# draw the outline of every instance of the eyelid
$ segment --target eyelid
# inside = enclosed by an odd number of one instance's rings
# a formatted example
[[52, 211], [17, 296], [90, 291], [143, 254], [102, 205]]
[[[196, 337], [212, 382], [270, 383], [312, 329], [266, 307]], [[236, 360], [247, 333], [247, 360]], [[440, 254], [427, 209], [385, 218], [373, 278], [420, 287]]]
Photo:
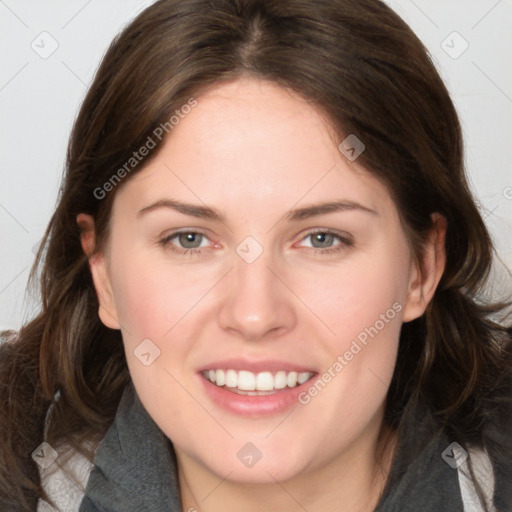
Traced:
[[168, 241], [182, 234], [191, 234], [189, 233], [200, 235], [214, 244], [217, 244], [211, 237], [199, 228], [181, 228], [166, 234], [158, 236], [158, 242], [160, 243], [164, 241]]
[[346, 244], [353, 244], [354, 241], [352, 236], [348, 233], [329, 228], [315, 228], [308, 230], [300, 235], [299, 242], [310, 236], [319, 233], [321, 233], [333, 235], [339, 239]]
[[322, 227], [318, 227], [320, 228], [313, 228], [306, 230], [305, 234], [308, 235], [318, 233], [327, 233], [336, 235], [342, 237], [350, 238], [351, 236], [349, 233], [332, 228]]

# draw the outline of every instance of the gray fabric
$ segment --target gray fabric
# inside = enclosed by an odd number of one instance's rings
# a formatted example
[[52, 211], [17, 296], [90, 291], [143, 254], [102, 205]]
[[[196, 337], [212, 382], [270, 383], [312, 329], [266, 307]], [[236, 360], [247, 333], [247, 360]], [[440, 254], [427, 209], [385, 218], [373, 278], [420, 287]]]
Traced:
[[[144, 409], [131, 383], [125, 389], [114, 422], [99, 446], [79, 512], [181, 512], [175, 455], [170, 442]], [[415, 426], [417, 432], [412, 445], [399, 444], [389, 480], [375, 512], [464, 512], [456, 469], [451, 468], [440, 455], [450, 443], [442, 433], [432, 438], [430, 426], [420, 420]], [[414, 458], [410, 456], [420, 446], [422, 450], [420, 456]]]
[[[415, 428], [415, 436], [407, 445], [403, 442], [398, 446], [390, 476], [383, 494], [375, 512], [463, 512], [464, 508], [459, 483], [457, 470], [448, 465], [440, 456], [450, 443], [446, 436], [442, 433], [432, 436], [431, 431], [422, 421], [417, 421], [415, 425], [408, 428]], [[418, 446], [423, 446], [419, 456], [413, 459], [412, 454], [418, 452]]]
[[98, 447], [94, 461], [95, 465], [90, 474], [84, 496], [78, 512], [165, 512], [181, 512], [175, 458], [171, 443], [144, 409], [131, 383], [126, 388], [121, 399], [115, 420]]

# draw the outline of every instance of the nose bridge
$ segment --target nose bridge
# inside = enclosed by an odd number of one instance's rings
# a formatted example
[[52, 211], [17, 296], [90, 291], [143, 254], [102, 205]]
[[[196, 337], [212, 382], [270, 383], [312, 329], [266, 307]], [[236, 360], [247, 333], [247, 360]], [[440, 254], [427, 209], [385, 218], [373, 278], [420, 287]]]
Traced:
[[291, 295], [287, 289], [274, 274], [276, 265], [271, 250], [264, 250], [262, 246], [256, 247], [254, 241], [244, 240], [237, 248], [234, 257], [234, 265], [227, 284], [228, 289], [221, 307], [220, 318], [221, 327], [228, 330], [237, 331], [239, 335], [248, 340], [257, 340], [265, 336], [268, 332], [288, 329], [292, 327], [295, 321], [294, 306]]

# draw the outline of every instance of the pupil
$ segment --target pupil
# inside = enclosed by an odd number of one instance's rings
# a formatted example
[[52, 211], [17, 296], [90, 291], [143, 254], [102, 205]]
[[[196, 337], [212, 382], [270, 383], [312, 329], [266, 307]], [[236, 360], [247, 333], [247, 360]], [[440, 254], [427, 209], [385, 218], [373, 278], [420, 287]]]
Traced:
[[[199, 241], [199, 235], [192, 233], [182, 233], [180, 236], [180, 243], [186, 248], [194, 248], [198, 246], [197, 243], [196, 237], [197, 237]], [[196, 245], [193, 244], [196, 243]], [[190, 244], [192, 245], [187, 245]]]
[[[329, 244], [327, 243], [331, 240], [332, 236], [332, 235], [325, 233], [318, 233], [314, 235], [314, 240], [320, 242], [320, 244], [324, 244], [326, 241], [328, 246]], [[324, 245], [320, 245], [321, 247]]]

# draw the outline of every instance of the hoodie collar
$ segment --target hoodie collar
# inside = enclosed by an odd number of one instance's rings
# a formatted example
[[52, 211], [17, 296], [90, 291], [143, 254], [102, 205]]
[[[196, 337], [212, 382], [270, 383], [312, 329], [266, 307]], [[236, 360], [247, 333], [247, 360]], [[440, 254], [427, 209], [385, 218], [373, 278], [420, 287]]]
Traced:
[[[144, 408], [131, 381], [125, 388], [113, 423], [98, 447], [83, 499], [78, 512], [181, 512], [176, 456], [171, 443]], [[432, 428], [417, 415], [415, 424], [416, 436], [407, 444], [399, 441], [389, 478], [380, 501], [374, 512], [439, 512], [444, 510], [464, 512], [458, 481], [457, 471], [449, 466], [440, 456], [449, 443], [444, 433], [432, 434]], [[412, 453], [421, 453], [416, 458], [412, 457]]]
[[109, 511], [136, 512], [181, 512], [175, 453], [169, 440], [145, 410], [131, 382], [126, 387], [121, 398], [114, 422], [99, 445], [94, 460], [94, 466], [89, 477], [84, 497], [78, 512], [104, 512]]

